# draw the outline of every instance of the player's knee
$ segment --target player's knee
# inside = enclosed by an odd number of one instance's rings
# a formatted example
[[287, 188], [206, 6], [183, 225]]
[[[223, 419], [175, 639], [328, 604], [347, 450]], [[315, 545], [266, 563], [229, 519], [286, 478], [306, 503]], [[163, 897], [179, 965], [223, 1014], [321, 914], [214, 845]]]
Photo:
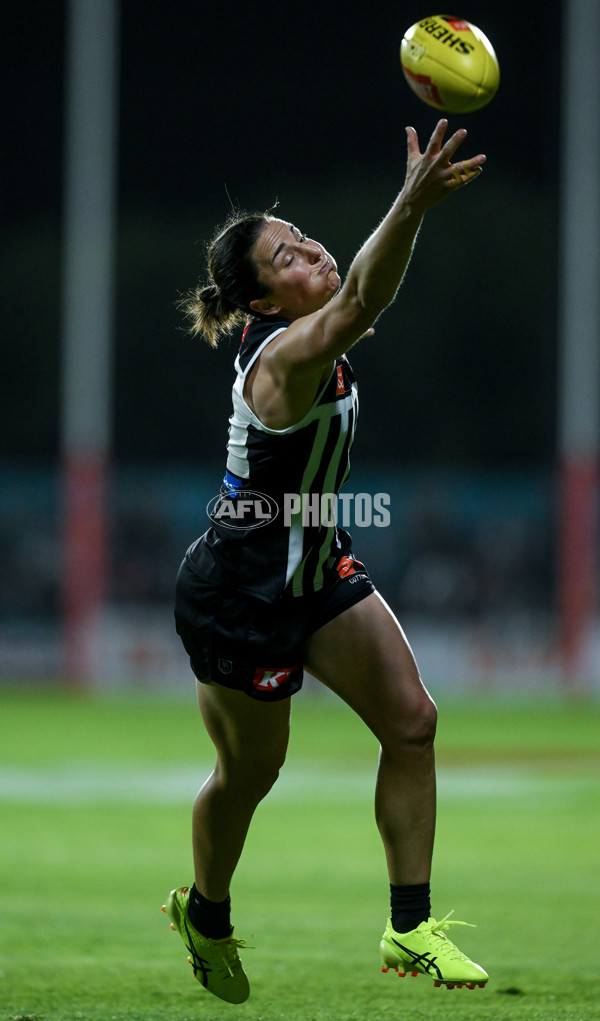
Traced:
[[267, 795], [277, 780], [285, 759], [285, 751], [272, 750], [262, 754], [256, 754], [244, 756], [232, 763], [228, 764], [224, 770], [224, 779], [228, 786], [237, 790], [239, 794], [249, 798], [257, 803]]
[[413, 741], [422, 744], [433, 744], [435, 738], [437, 726], [437, 709], [435, 704], [432, 699], [427, 696], [422, 699], [411, 723], [412, 729], [411, 737]]
[[262, 762], [258, 762], [254, 768], [253, 785], [256, 794], [261, 801], [268, 794], [278, 779], [283, 761], [267, 759]]
[[420, 697], [407, 705], [400, 706], [394, 714], [388, 719], [386, 727], [386, 737], [382, 744], [384, 751], [401, 751], [408, 746], [427, 747], [433, 745], [435, 739], [437, 723], [437, 711], [434, 701], [425, 693]]

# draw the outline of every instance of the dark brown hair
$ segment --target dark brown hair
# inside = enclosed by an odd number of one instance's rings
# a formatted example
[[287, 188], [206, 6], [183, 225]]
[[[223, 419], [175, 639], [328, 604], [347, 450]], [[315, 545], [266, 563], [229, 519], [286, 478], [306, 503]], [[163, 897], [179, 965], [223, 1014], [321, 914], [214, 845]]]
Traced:
[[219, 227], [207, 247], [207, 280], [205, 284], [200, 283], [179, 302], [179, 306], [191, 323], [189, 330], [193, 336], [202, 336], [212, 347], [216, 347], [222, 334], [229, 334], [235, 326], [243, 324], [253, 313], [250, 307], [250, 301], [266, 296], [267, 290], [258, 280], [257, 268], [250, 254], [265, 224], [274, 218], [268, 213], [248, 213], [235, 211], [223, 226]]

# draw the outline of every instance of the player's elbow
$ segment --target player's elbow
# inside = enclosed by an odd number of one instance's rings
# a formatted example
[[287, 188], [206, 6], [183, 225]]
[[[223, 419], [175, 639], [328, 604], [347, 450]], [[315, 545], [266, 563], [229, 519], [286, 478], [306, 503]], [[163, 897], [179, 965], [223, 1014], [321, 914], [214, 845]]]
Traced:
[[375, 322], [378, 317], [395, 299], [398, 288], [397, 286], [389, 287], [382, 286], [377, 282], [366, 282], [357, 289], [356, 300], [362, 311], [363, 318], [371, 324]]
[[368, 295], [363, 293], [359, 288], [345, 295], [339, 294], [343, 301], [340, 318], [345, 329], [355, 335], [356, 339], [360, 338], [373, 324], [385, 306], [379, 307], [377, 303], [370, 300]]

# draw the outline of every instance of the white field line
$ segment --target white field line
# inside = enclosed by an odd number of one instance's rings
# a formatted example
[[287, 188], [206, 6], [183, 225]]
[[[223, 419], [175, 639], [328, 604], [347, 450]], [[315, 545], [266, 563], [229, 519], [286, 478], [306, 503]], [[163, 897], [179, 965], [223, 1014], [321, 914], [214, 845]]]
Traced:
[[[170, 804], [188, 803], [211, 771], [211, 764], [201, 764], [197, 768], [173, 766], [161, 767], [86, 762], [45, 768], [0, 767], [0, 802], [79, 804], [95, 802], [148, 803]], [[442, 799], [468, 800], [507, 797], [555, 795], [562, 793], [598, 788], [598, 781], [585, 775], [573, 777], [546, 777], [507, 767], [476, 767], [471, 769], [458, 768], [438, 770], [438, 790]], [[295, 765], [284, 769], [269, 797], [297, 801], [331, 800], [350, 802], [372, 798], [376, 770], [356, 769], [345, 772], [324, 767], [321, 771], [309, 765]]]

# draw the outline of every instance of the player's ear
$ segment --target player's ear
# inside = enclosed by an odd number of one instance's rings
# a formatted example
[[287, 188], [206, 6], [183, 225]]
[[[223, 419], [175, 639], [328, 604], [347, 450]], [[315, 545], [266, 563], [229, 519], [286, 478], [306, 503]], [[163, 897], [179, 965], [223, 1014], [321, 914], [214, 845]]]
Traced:
[[250, 302], [250, 308], [257, 313], [264, 315], [271, 316], [279, 314], [281, 310], [281, 306], [273, 305], [268, 298], [263, 298], [259, 299], [255, 299]]

